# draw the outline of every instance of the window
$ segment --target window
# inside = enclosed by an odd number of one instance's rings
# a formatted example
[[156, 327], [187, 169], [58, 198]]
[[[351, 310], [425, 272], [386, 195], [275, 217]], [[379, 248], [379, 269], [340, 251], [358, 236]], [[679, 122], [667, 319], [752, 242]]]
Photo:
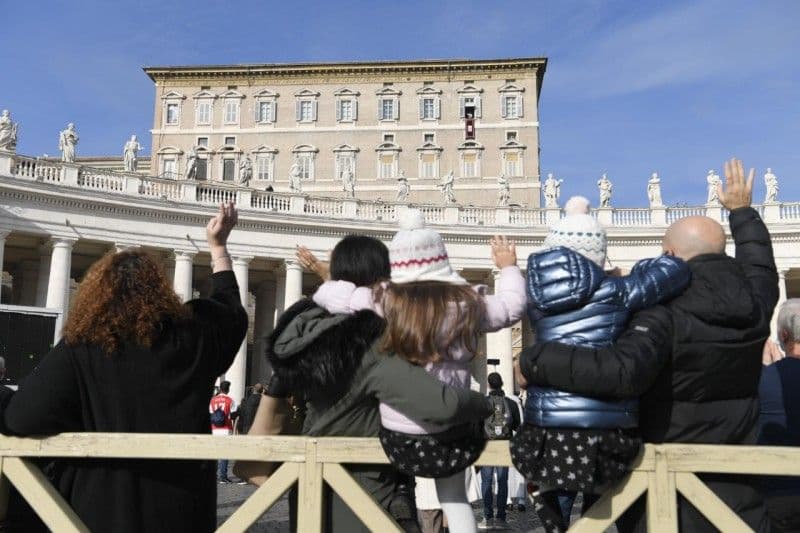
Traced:
[[421, 119], [426, 120], [434, 119], [438, 118], [436, 115], [436, 99], [432, 97], [428, 98], [423, 98], [421, 104]]
[[305, 100], [300, 102], [300, 122], [311, 122], [313, 119], [313, 113], [314, 101]]
[[504, 104], [504, 117], [508, 119], [513, 119], [518, 118], [517, 96], [506, 96]]
[[524, 87], [515, 85], [512, 80], [507, 80], [507, 83], [499, 89], [501, 96], [500, 104], [501, 116], [506, 119], [518, 119], [522, 118], [524, 109], [523, 100]]
[[198, 158], [197, 163], [196, 180], [201, 181], [207, 181], [207, 165], [208, 161], [204, 158]]
[[344, 151], [337, 154], [335, 162], [336, 165], [335, 172], [336, 179], [341, 179], [345, 172], [348, 171], [352, 173], [354, 177], [356, 176], [355, 152], [351, 151]]
[[517, 135], [517, 131], [507, 131], [506, 134], [506, 141], [516, 141], [518, 140]]
[[212, 108], [212, 103], [209, 101], [201, 101], [197, 104], [196, 111], [196, 124], [202, 125], [206, 125], [211, 123]]
[[235, 176], [235, 160], [231, 158], [223, 159], [223, 173], [222, 177], [223, 181], [233, 181]]
[[435, 143], [435, 134], [433, 133], [425, 133], [424, 136], [423, 140], [424, 144], [433, 143]]
[[173, 158], [164, 158], [162, 166], [162, 177], [169, 179], [174, 179], [177, 177], [176, 166], [176, 160]]
[[175, 103], [168, 103], [166, 106], [166, 124], [179, 124], [179, 104]]
[[391, 120], [395, 119], [395, 100], [388, 98], [384, 98], [380, 100], [379, 116], [380, 120]]
[[313, 179], [313, 154], [309, 153], [302, 153], [297, 155], [297, 161], [300, 168], [300, 177], [304, 180]]
[[207, 137], [198, 137], [197, 140], [197, 146], [208, 147], [209, 138]]
[[274, 106], [274, 102], [266, 101], [260, 101], [257, 105], [257, 117], [255, 121], [263, 123], [270, 123], [275, 121]]
[[476, 153], [465, 153], [462, 157], [463, 168], [462, 169], [462, 176], [466, 178], [471, 178], [478, 177], [478, 172], [477, 159], [478, 157]]
[[521, 176], [520, 154], [517, 152], [506, 152], [504, 159], [504, 174], [507, 176]]
[[354, 119], [354, 101], [350, 99], [343, 99], [338, 101], [337, 120], [344, 122], [352, 122]]
[[237, 124], [239, 121], [239, 99], [229, 99], [225, 101], [224, 110], [224, 122], [228, 124]]
[[384, 133], [383, 136], [383, 142], [386, 143], [394, 143], [395, 137], [395, 135], [391, 133]]
[[255, 163], [255, 169], [256, 179], [260, 180], [271, 181], [273, 180], [272, 171], [273, 166], [272, 163], [272, 154], [260, 154], [256, 156]]
[[394, 170], [395, 154], [381, 154], [379, 157], [379, 177], [388, 179], [394, 177]]
[[236, 144], [236, 137], [234, 136], [228, 136], [224, 137], [224, 145], [227, 146], [235, 146]]
[[465, 86], [458, 90], [459, 98], [459, 118], [466, 119], [472, 118], [477, 119], [481, 118], [482, 112], [482, 99], [481, 94], [484, 90], [478, 87], [469, 82], [465, 82]]
[[437, 177], [438, 156], [434, 153], [423, 153], [421, 156], [420, 177], [424, 179], [431, 179]]

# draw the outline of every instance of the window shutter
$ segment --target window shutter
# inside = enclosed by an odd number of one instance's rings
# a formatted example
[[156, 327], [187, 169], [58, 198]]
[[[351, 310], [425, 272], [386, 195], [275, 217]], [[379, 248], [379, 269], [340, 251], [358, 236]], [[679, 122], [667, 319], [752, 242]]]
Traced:
[[517, 98], [518, 116], [518, 118], [522, 118], [524, 114], [524, 104], [523, 95], [519, 94]]
[[441, 99], [437, 97], [438, 98], [434, 98], [434, 116], [436, 119], [440, 119], [440, 105]]
[[459, 100], [459, 118], [464, 119], [465, 117], [465, 97], [460, 95]]
[[506, 118], [506, 96], [502, 94], [500, 102], [501, 112], [501, 116], [502, 118]]
[[377, 103], [378, 103], [377, 108], [377, 118], [379, 121], [383, 118], [382, 116], [383, 104], [383, 100], [382, 98], [378, 98]]
[[302, 117], [301, 114], [301, 102], [300, 100], [296, 100], [296, 122], [300, 122]]
[[476, 94], [474, 97], [475, 109], [475, 118], [481, 118], [482, 109], [481, 100], [481, 96]]
[[318, 105], [318, 101], [314, 99], [312, 107], [312, 121], [316, 121], [317, 119]]
[[337, 122], [341, 121], [342, 117], [341, 112], [341, 104], [342, 100], [340, 99], [336, 99], [335, 104], [335, 118]]
[[420, 96], [419, 101], [419, 118], [421, 119], [425, 118], [424, 113], [424, 106], [425, 98]]
[[355, 122], [358, 118], [358, 100], [355, 98], [353, 98], [352, 103], [352, 117]]
[[393, 112], [393, 117], [391, 117], [395, 120], [399, 120], [399, 105], [400, 103], [398, 98], [394, 99]]
[[256, 101], [254, 107], [254, 121], [257, 123], [262, 121], [265, 117], [262, 116], [260, 110], [261, 112], [261, 101]]

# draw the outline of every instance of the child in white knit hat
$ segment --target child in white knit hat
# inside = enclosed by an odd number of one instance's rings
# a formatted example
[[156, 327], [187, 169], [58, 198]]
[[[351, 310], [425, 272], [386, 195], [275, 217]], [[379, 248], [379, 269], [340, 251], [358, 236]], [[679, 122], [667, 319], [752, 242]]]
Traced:
[[[607, 237], [605, 230], [590, 213], [588, 199], [573, 196], [565, 206], [565, 216], [551, 227], [544, 243], [544, 250], [530, 255], [528, 262], [528, 314], [538, 342], [554, 341], [568, 344], [597, 347], [611, 345], [625, 328], [631, 313], [679, 295], [689, 282], [689, 268], [681, 259], [666, 256], [639, 261], [628, 276], [618, 277], [605, 274]], [[553, 389], [530, 386], [527, 391], [524, 424], [511, 441], [511, 455], [515, 466], [524, 476], [541, 487], [535, 507], [547, 532], [564, 531], [569, 525], [569, 515], [576, 492], [584, 491], [584, 507], [596, 499], [595, 493], [622, 477], [639, 451], [640, 441], [633, 433], [638, 424], [638, 401], [589, 398]]]
[[[411, 208], [389, 246], [391, 282], [378, 287], [357, 287], [346, 281], [326, 281], [313, 296], [314, 302], [334, 313], [351, 313], [363, 309], [370, 309], [385, 317], [387, 325], [382, 342], [382, 350], [423, 366], [444, 383], [468, 390], [470, 383], [470, 363], [476, 352], [478, 339], [481, 334], [511, 326], [523, 317], [526, 301], [524, 280], [518, 267], [514, 244], [499, 236], [491, 241], [492, 257], [500, 273], [494, 295], [486, 295], [486, 286], [471, 286], [452, 268], [441, 235], [425, 227], [422, 213]], [[477, 425], [470, 423], [449, 427], [418, 423], [387, 405], [381, 405], [381, 443], [392, 464], [400, 471], [415, 476], [436, 478], [437, 495], [452, 531], [467, 532], [476, 530], [475, 519], [465, 493], [464, 470], [476, 461], [485, 445], [485, 438]]]

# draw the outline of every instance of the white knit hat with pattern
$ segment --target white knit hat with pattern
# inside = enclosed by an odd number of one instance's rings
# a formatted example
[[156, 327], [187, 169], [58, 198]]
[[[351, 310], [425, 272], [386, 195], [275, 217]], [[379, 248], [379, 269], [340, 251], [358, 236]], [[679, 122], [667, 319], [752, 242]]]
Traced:
[[462, 285], [468, 283], [452, 269], [444, 243], [438, 232], [425, 228], [423, 214], [417, 209], [408, 209], [399, 221], [400, 229], [388, 245], [391, 267], [391, 281], [399, 284], [420, 281], [439, 281]]
[[545, 249], [561, 246], [571, 249], [582, 254], [602, 268], [604, 268], [606, 260], [607, 242], [606, 231], [590, 213], [590, 202], [585, 197], [573, 196], [567, 202], [564, 208], [565, 216], [552, 226], [544, 242]]

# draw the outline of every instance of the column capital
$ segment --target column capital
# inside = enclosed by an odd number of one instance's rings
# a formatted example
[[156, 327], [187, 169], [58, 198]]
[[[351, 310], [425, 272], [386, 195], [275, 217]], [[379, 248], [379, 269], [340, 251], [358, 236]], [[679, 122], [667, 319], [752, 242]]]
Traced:
[[69, 237], [51, 236], [49, 242], [50, 248], [69, 248], [71, 249], [78, 239], [74, 237]]
[[296, 270], [303, 271], [303, 267], [297, 259], [293, 257], [293, 258], [284, 259], [283, 267], [286, 271], [291, 270]]
[[173, 250], [174, 257], [176, 261], [180, 259], [181, 260], [191, 260], [195, 257], [196, 253], [195, 251], [181, 250]]
[[253, 256], [236, 255], [232, 255], [231, 258], [233, 265], [240, 266], [248, 266], [249, 264], [254, 258]]
[[114, 244], [114, 249], [116, 253], [137, 249], [141, 247], [139, 244], [127, 243], [118, 243], [120, 242]]
[[777, 271], [780, 279], [785, 279], [790, 269], [791, 268], [784, 268], [778, 267]]
[[12, 231], [13, 230], [2, 228], [0, 228], [0, 241], [5, 240]]

